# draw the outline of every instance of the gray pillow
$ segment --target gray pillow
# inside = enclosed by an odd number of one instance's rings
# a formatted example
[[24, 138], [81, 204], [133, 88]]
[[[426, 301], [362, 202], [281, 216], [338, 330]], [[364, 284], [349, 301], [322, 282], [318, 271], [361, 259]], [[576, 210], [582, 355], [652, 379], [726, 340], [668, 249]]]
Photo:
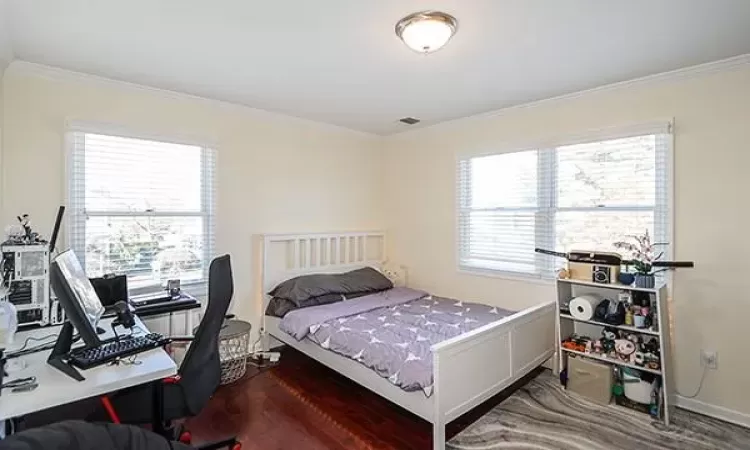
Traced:
[[267, 307], [265, 314], [274, 317], [283, 318], [289, 312], [296, 309], [323, 305], [352, 299], [373, 293], [371, 292], [355, 293], [345, 295], [341, 294], [329, 294], [317, 297], [313, 297], [300, 302], [300, 306], [289, 300], [277, 297], [272, 298]]
[[392, 282], [378, 271], [370, 267], [367, 267], [340, 274], [319, 274], [305, 275], [287, 280], [281, 283], [267, 294], [271, 296], [285, 299], [295, 303], [298, 307], [302, 307], [301, 303], [310, 298], [331, 294], [373, 293], [392, 288]]
[[278, 297], [275, 297], [271, 299], [266, 310], [266, 315], [282, 318], [289, 312], [296, 309], [305, 307], [316, 306], [333, 303], [344, 300], [344, 297], [340, 294], [328, 294], [323, 296], [309, 298], [303, 301], [298, 304], [287, 299]]

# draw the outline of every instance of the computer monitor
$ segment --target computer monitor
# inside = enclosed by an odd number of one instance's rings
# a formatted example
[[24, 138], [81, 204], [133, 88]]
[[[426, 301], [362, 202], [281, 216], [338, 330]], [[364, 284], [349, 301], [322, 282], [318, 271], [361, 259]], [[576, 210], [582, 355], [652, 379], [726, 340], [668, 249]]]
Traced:
[[53, 289], [65, 311], [67, 318], [78, 331], [87, 346], [91, 347], [98, 346], [101, 342], [97, 335], [97, 325], [105, 310], [90, 281], [72, 250], [66, 250], [58, 255], [50, 265], [50, 282]]

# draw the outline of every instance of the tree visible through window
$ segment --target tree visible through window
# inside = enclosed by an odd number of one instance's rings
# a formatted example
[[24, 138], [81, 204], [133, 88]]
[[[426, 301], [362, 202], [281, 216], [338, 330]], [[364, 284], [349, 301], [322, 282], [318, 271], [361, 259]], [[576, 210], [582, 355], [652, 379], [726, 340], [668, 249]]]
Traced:
[[127, 274], [131, 293], [159, 290], [169, 279], [180, 279], [184, 285], [202, 284], [206, 281], [213, 240], [213, 185], [214, 151], [204, 147], [73, 131], [71, 135], [72, 155], [70, 193], [71, 246], [82, 261], [89, 277], [110, 273]]
[[647, 230], [660, 241], [667, 241], [669, 235], [667, 174], [669, 135], [665, 132], [526, 151], [466, 158], [459, 161], [458, 185], [459, 265], [463, 269], [513, 272], [549, 278], [563, 262], [534, 252], [535, 246], [565, 252], [576, 250], [616, 251], [612, 244], [627, 235], [640, 234]]

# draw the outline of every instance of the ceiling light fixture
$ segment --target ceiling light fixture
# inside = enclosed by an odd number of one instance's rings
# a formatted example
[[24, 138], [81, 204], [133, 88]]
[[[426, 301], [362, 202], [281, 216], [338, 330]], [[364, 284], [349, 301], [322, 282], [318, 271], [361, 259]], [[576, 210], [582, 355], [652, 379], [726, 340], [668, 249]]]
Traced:
[[400, 119], [399, 118], [399, 122], [409, 125], [413, 125], [419, 123], [420, 121], [421, 120], [413, 117], [405, 117]]
[[398, 21], [395, 27], [395, 31], [399, 38], [409, 47], [417, 52], [427, 54], [438, 50], [446, 44], [457, 31], [457, 21], [452, 15], [437, 11], [423, 11], [409, 15]]

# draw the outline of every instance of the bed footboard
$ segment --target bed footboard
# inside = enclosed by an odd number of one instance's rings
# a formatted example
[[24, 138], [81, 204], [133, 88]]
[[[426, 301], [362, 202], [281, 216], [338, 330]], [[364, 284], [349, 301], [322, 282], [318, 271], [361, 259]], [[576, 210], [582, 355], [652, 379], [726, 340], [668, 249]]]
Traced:
[[462, 414], [481, 404], [533, 370], [553, 355], [555, 346], [555, 302], [549, 302], [517, 313], [452, 339], [447, 340], [432, 346], [434, 379], [433, 448], [442, 450], [445, 446], [445, 425]]

